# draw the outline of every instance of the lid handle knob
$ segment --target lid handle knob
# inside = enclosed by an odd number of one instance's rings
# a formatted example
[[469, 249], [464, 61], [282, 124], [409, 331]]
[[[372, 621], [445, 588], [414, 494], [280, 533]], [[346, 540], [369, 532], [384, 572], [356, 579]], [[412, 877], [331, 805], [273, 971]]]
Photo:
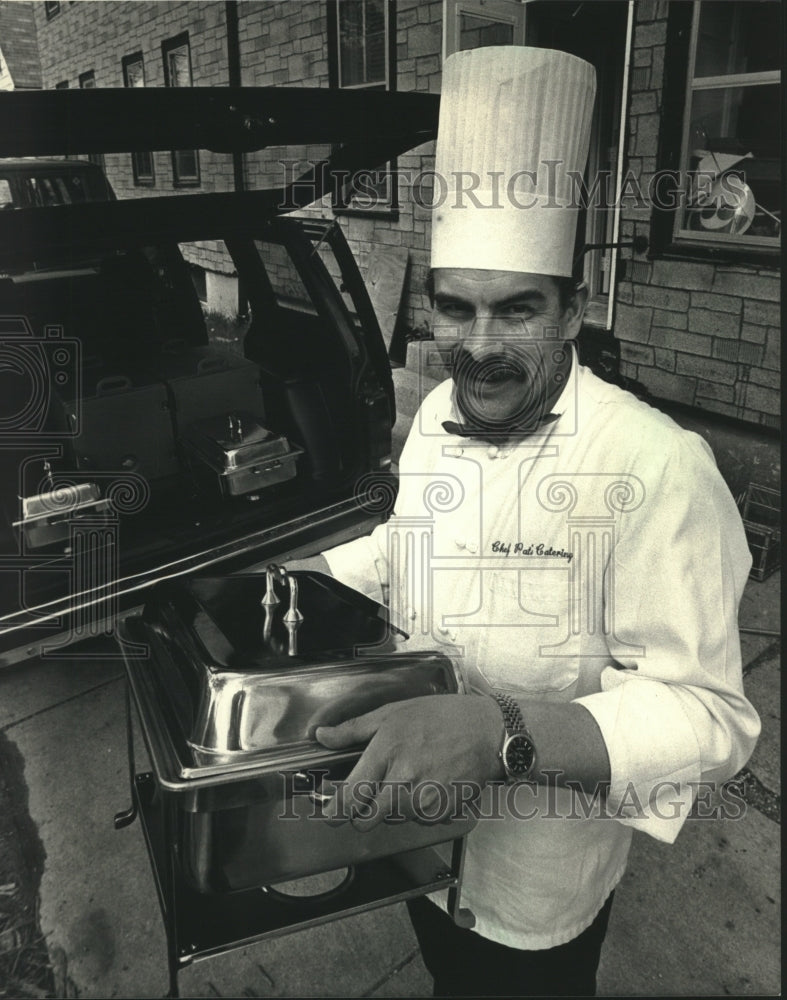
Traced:
[[294, 576], [287, 574], [287, 580], [290, 590], [290, 605], [288, 610], [284, 616], [284, 622], [290, 624], [299, 623], [303, 621], [303, 616], [297, 607], [298, 595], [298, 584], [297, 580]]
[[282, 573], [278, 566], [272, 563], [267, 566], [266, 573], [266, 590], [265, 594], [261, 600], [262, 607], [271, 607], [276, 605], [280, 602], [280, 598], [276, 594], [274, 584], [276, 576]]

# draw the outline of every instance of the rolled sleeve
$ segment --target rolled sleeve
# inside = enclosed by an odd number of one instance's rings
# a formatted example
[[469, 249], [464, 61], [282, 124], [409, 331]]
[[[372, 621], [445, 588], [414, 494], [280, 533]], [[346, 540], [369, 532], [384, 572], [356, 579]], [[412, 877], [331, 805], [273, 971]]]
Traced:
[[380, 544], [381, 536], [385, 539], [385, 525], [377, 527], [369, 536], [362, 537], [333, 548], [322, 553], [328, 563], [332, 575], [341, 582], [379, 602], [384, 602], [388, 581], [388, 562], [386, 553]]
[[661, 479], [650, 484], [650, 498], [622, 530], [614, 559], [613, 601], [609, 647], [615, 663], [601, 673], [601, 691], [576, 700], [594, 716], [607, 746], [611, 772], [608, 805], [620, 821], [672, 843], [690, 811], [700, 783], [727, 781], [747, 762], [760, 732], [759, 718], [743, 693], [737, 611], [751, 562], [738, 512], [724, 483], [699, 441], [688, 435], [674, 451]]

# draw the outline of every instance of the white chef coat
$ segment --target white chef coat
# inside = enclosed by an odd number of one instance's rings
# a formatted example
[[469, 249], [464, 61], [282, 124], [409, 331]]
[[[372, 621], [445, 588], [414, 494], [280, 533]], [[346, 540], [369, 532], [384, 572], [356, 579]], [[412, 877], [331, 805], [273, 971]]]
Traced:
[[600, 380], [575, 362], [555, 411], [561, 416], [537, 435], [503, 447], [447, 434], [442, 421], [457, 420], [450, 379], [435, 387], [419, 408], [400, 460], [400, 488], [393, 517], [373, 533], [324, 553], [334, 576], [379, 600], [388, 584], [392, 608], [403, 621], [413, 644], [436, 649], [443, 643], [459, 665], [468, 690], [491, 688], [524, 698], [579, 702], [594, 716], [606, 744], [611, 766], [611, 786], [605, 801], [579, 810], [573, 793], [565, 788], [519, 785], [513, 811], [504, 807], [504, 818], [482, 818], [468, 839], [462, 902], [475, 912], [478, 933], [517, 948], [546, 948], [569, 941], [588, 926], [624, 872], [633, 827], [671, 843], [689, 812], [699, 781], [725, 781], [747, 762], [759, 733], [759, 718], [743, 694], [737, 611], [751, 561], [738, 511], [703, 439], [622, 390]]

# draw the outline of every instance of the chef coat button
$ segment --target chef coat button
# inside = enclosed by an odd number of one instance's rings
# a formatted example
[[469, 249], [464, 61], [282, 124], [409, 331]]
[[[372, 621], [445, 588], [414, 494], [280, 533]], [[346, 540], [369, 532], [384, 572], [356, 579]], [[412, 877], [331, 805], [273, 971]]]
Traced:
[[466, 540], [462, 537], [456, 537], [455, 542], [456, 546], [460, 549], [464, 549], [466, 545]]
[[475, 554], [478, 550], [478, 545], [476, 541], [471, 541], [467, 543], [466, 547], [469, 552]]
[[497, 459], [499, 452], [499, 447], [493, 445], [488, 448], [487, 454], [490, 459]]
[[448, 635], [450, 629], [446, 626], [440, 626], [439, 625], [438, 630], [441, 635]]
[[406, 609], [406, 615], [408, 619], [412, 620], [416, 619], [417, 615], [416, 609], [411, 606]]

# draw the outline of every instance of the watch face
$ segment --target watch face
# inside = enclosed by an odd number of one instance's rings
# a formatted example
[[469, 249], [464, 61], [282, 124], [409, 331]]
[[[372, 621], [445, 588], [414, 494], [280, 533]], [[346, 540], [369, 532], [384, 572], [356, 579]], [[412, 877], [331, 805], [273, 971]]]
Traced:
[[529, 737], [525, 734], [517, 733], [507, 739], [503, 752], [503, 761], [506, 771], [513, 777], [523, 777], [527, 775], [533, 766], [535, 755], [535, 749]]

